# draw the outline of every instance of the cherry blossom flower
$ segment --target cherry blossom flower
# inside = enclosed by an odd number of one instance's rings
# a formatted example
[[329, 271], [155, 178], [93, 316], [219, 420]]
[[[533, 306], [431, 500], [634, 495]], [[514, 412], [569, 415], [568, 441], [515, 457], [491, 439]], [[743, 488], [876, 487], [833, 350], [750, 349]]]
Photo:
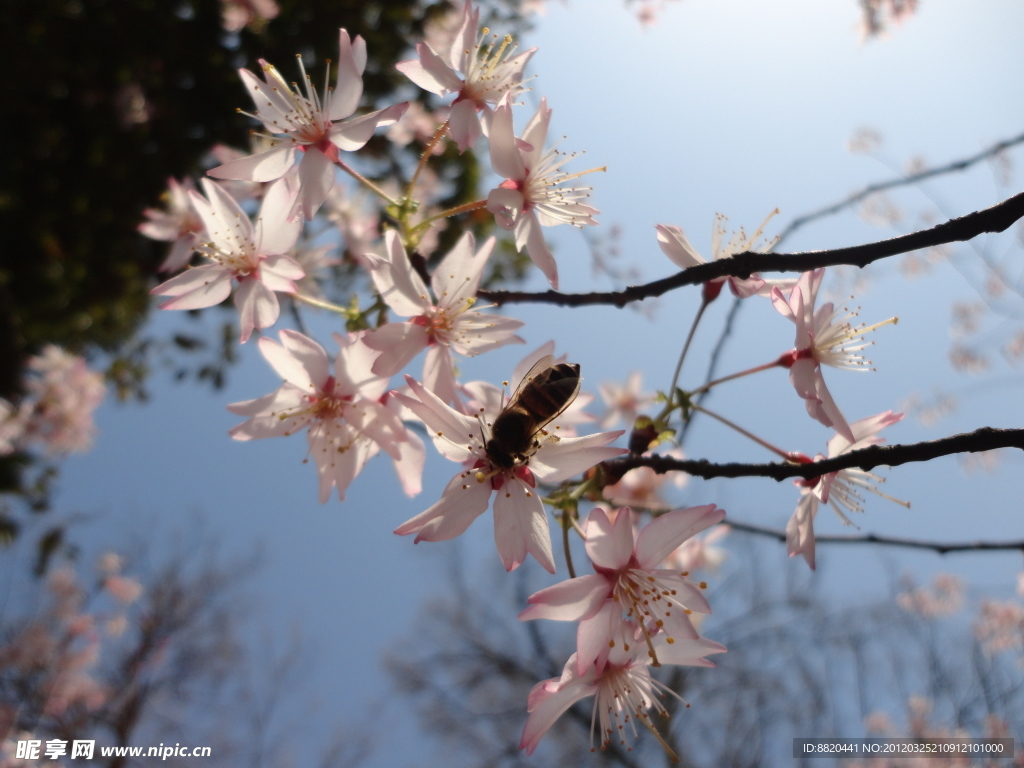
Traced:
[[259, 339], [260, 352], [285, 382], [279, 389], [261, 398], [232, 404], [227, 407], [232, 413], [248, 417], [247, 421], [231, 429], [229, 434], [238, 441], [291, 435], [308, 427], [307, 436], [311, 454], [318, 467], [320, 502], [325, 503], [336, 485], [340, 501], [344, 499], [346, 489], [370, 457], [381, 448], [397, 461], [402, 459], [400, 444], [409, 438], [396, 413], [379, 402], [387, 387], [387, 381], [373, 375], [370, 370], [377, 354], [362, 342], [360, 336], [333, 334], [340, 350], [332, 369], [325, 351], [319, 344], [298, 332], [282, 329], [280, 344], [266, 337]]
[[490, 136], [490, 153], [493, 170], [506, 179], [488, 195], [487, 209], [495, 215], [496, 222], [505, 230], [514, 230], [517, 249], [521, 251], [525, 247], [530, 257], [545, 275], [554, 289], [558, 287], [557, 266], [540, 230], [540, 226], [553, 226], [566, 223], [579, 227], [598, 224], [592, 217], [600, 211], [581, 202], [589, 197], [591, 187], [563, 187], [564, 183], [604, 167], [571, 174], [561, 171], [560, 167], [577, 155], [561, 153], [553, 147], [543, 152], [551, 115], [546, 99], [542, 99], [538, 109], [520, 139], [514, 135], [510, 96], [506, 94], [495, 111]]
[[640, 626], [646, 637], [658, 630], [665, 633], [667, 643], [696, 638], [697, 634], [688, 616], [690, 612], [710, 613], [710, 608], [701, 591], [707, 584], [695, 584], [678, 571], [660, 568], [662, 561], [690, 537], [723, 520], [725, 512], [711, 504], [666, 513], [654, 519], [637, 534], [634, 530], [629, 508], [622, 508], [616, 513], [594, 508], [586, 522], [586, 550], [597, 573], [567, 580], [537, 592], [528, 599], [529, 607], [519, 614], [520, 621], [541, 618], [578, 622], [577, 647], [580, 672], [603, 657], [612, 643], [622, 636], [623, 612]]
[[950, 615], [957, 612], [963, 607], [965, 592], [965, 584], [963, 579], [957, 575], [946, 573], [939, 573], [934, 576], [931, 588], [914, 586], [912, 581], [905, 590], [896, 595], [896, 602], [903, 610], [931, 618]]
[[[210, 157], [223, 165], [257, 154], [266, 152], [273, 148], [278, 141], [272, 137], [261, 134], [250, 132], [249, 137], [250, 148], [248, 152], [222, 144], [216, 144], [210, 150]], [[272, 182], [264, 182], [230, 179], [220, 179], [217, 183], [227, 191], [240, 203], [250, 200], [261, 200], [266, 190]], [[294, 184], [297, 189], [298, 183], [298, 166], [292, 166], [285, 175], [294, 176]]]
[[229, 32], [237, 32], [247, 26], [257, 27], [269, 20], [277, 17], [280, 11], [275, 0], [221, 0], [222, 8], [222, 27]]
[[197, 309], [217, 305], [230, 295], [232, 278], [239, 283], [233, 299], [240, 313], [241, 343], [247, 342], [253, 330], [262, 330], [274, 324], [279, 317], [279, 304], [274, 291], [293, 293], [297, 290], [293, 281], [304, 277], [302, 269], [294, 260], [284, 255], [294, 246], [302, 226], [300, 221], [287, 221], [287, 212], [295, 191], [286, 178], [274, 185], [265, 195], [255, 227], [233, 198], [218, 185], [204, 179], [202, 183], [207, 198], [191, 192], [192, 202], [204, 222], [210, 241], [196, 246], [197, 250], [213, 263], [192, 268], [152, 289], [151, 294], [173, 297], [160, 305], [160, 309]]
[[[725, 225], [727, 218], [721, 214], [717, 214], [712, 229], [712, 248], [713, 260], [724, 259], [746, 251], [769, 252], [779, 239], [760, 239], [765, 226], [779, 211], [775, 209], [749, 238], [742, 227], [733, 233], [723, 247], [722, 239], [726, 232]], [[727, 283], [734, 296], [747, 298], [753, 295], [770, 296], [773, 286], [788, 291], [796, 281], [792, 279], [766, 280], [756, 273], [745, 279], [728, 276], [705, 282], [703, 290], [706, 303], [713, 301]], [[660, 224], [656, 226], [659, 245], [666, 256], [679, 267], [686, 269], [706, 262], [691, 245], [680, 227]]]
[[400, 371], [423, 349], [427, 349], [423, 384], [448, 404], [458, 400], [452, 351], [469, 358], [511, 343], [523, 343], [513, 332], [523, 325], [521, 321], [473, 310], [476, 292], [487, 260], [494, 246], [495, 238], [489, 238], [477, 251], [472, 233], [466, 232], [433, 273], [430, 283], [437, 301], [431, 299], [425, 283], [413, 268], [396, 231], [388, 231], [385, 236], [386, 256], [367, 254], [373, 280], [384, 301], [399, 315], [412, 318], [408, 322], [387, 324], [365, 336], [365, 344], [381, 353], [374, 364], [373, 373], [388, 377]]
[[[637, 739], [637, 722], [648, 728], [674, 757], [667, 745], [658, 735], [648, 711], [652, 708], [666, 717], [669, 713], [659, 699], [665, 694], [673, 696], [689, 707], [672, 689], [651, 677], [649, 668], [652, 660], [640, 629], [633, 624], [632, 642], [615, 644], [601, 664], [591, 664], [581, 670], [577, 654], [573, 654], [565, 664], [561, 677], [539, 682], [528, 696], [528, 717], [520, 742], [520, 748], [530, 755], [556, 720], [575, 703], [589, 696], [595, 696], [592, 719], [600, 728], [600, 748], [605, 749], [616, 739], [628, 749], [630, 740]], [[663, 633], [657, 633], [649, 642], [663, 664], [690, 666], [715, 667], [714, 663], [705, 659], [707, 655], [725, 652], [726, 648], [719, 643], [700, 637], [673, 642]]]
[[203, 223], [192, 204], [188, 194], [195, 189], [190, 178], [180, 182], [173, 178], [168, 178], [168, 190], [163, 195], [167, 207], [163, 210], [148, 207], [143, 212], [148, 220], [137, 227], [140, 233], [149, 238], [172, 243], [170, 251], [159, 267], [160, 272], [175, 272], [187, 264], [204, 231]]
[[345, 262], [354, 263], [368, 270], [370, 265], [364, 254], [371, 251], [374, 243], [379, 237], [379, 220], [376, 212], [367, 202], [363, 196], [350, 194], [342, 185], [336, 185], [330, 192], [325, 203], [325, 210], [327, 218], [338, 230], [342, 236]]
[[[812, 570], [816, 568], [815, 561], [814, 519], [817, 513], [819, 502], [829, 504], [846, 526], [852, 524], [846, 513], [862, 512], [863, 497], [859, 494], [861, 488], [907, 507], [909, 503], [898, 500], [878, 491], [875, 483], [885, 482], [878, 475], [855, 468], [850, 468], [807, 479], [798, 479], [793, 482], [800, 489], [801, 498], [786, 527], [788, 556], [802, 555]], [[878, 433], [884, 428], [901, 420], [905, 414], [887, 411], [875, 416], [858, 420], [849, 425], [853, 440], [837, 433], [827, 442], [828, 459], [886, 441]], [[811, 463], [827, 458], [819, 453], [813, 460], [804, 454], [791, 454], [792, 459], [801, 463]]]
[[727, 552], [724, 548], [714, 545], [727, 535], [731, 530], [728, 524], [722, 524], [714, 527], [702, 536], [695, 536], [687, 540], [665, 558], [662, 567], [676, 570], [692, 572], [701, 570], [714, 571], [718, 569], [727, 556]]
[[363, 147], [378, 127], [393, 124], [407, 108], [407, 102], [346, 120], [357, 110], [363, 91], [362, 76], [367, 60], [365, 41], [359, 36], [351, 41], [345, 28], [339, 31], [339, 54], [336, 85], [332, 91], [325, 82], [322, 96], [317, 94], [298, 57], [305, 93], [296, 85], [290, 87], [275, 68], [264, 60], [260, 60], [266, 80], [262, 81], [246, 69], [238, 70], [256, 105], [257, 114], [243, 113], [263, 122], [268, 133], [278, 136], [272, 149], [227, 163], [209, 171], [209, 175], [223, 179], [238, 179], [265, 182], [280, 178], [292, 167], [300, 151], [303, 155], [299, 167], [300, 191], [295, 203], [307, 219], [312, 219], [334, 184], [334, 165], [338, 160], [338, 150], [354, 151]]
[[537, 481], [553, 483], [571, 478], [599, 462], [624, 453], [622, 449], [607, 446], [623, 432], [605, 432], [577, 438], [559, 438], [550, 434], [544, 437], [534, 453], [508, 470], [495, 466], [485, 447], [489, 437], [484, 422], [454, 410], [412, 377], [405, 377], [415, 397], [394, 395], [424, 422], [439, 452], [446, 458], [467, 465], [448, 484], [439, 501], [395, 530], [398, 535], [416, 534], [416, 542], [449, 540], [463, 533], [473, 521], [488, 509], [492, 493], [498, 492], [494, 503], [494, 524], [496, 545], [505, 568], [510, 571], [519, 566], [530, 553], [549, 573], [555, 571], [548, 523], [543, 504], [535, 490]]
[[8, 455], [19, 449], [27, 424], [27, 413], [16, 407], [7, 400], [0, 398], [0, 456]]
[[510, 36], [499, 39], [495, 34], [487, 44], [488, 28], [483, 28], [478, 37], [480, 10], [466, 0], [459, 29], [450, 44], [438, 52], [427, 42], [417, 44], [419, 60], [401, 61], [395, 66], [421, 88], [441, 96], [451, 93], [458, 94], [450, 109], [449, 130], [461, 153], [473, 145], [487, 129], [492, 114], [491, 107], [507, 95], [511, 102], [526, 90], [522, 83], [524, 67], [537, 48], [518, 54]]
[[320, 299], [325, 298], [321, 285], [322, 273], [329, 267], [336, 266], [342, 262], [337, 256], [330, 255], [337, 249], [332, 245], [314, 246], [307, 241], [299, 244], [289, 255], [305, 273], [301, 280], [295, 281], [297, 292], [305, 296]]
[[0, 398], [0, 456], [27, 447], [32, 443], [42, 443], [50, 455], [85, 451], [91, 446], [95, 430], [93, 414], [104, 398], [106, 390], [102, 374], [89, 369], [84, 358], [74, 355], [55, 345], [49, 344], [39, 354], [30, 358], [27, 364], [28, 375], [24, 384], [25, 396], [16, 406]]
[[832, 427], [851, 442], [856, 440], [850, 426], [833, 399], [824, 381], [821, 370], [822, 365], [851, 370], [869, 370], [869, 362], [859, 352], [874, 342], [864, 342], [864, 335], [881, 326], [898, 321], [895, 317], [870, 326], [863, 324], [852, 326], [848, 320], [858, 315], [845, 309], [833, 311], [833, 305], [830, 301], [815, 310], [816, 297], [824, 272], [823, 268], [802, 274], [787, 299], [778, 287], [772, 288], [772, 300], [776, 309], [796, 325], [795, 349], [781, 357], [778, 363], [790, 369], [790, 379], [797, 392], [804, 400], [809, 415], [828, 427]]
[[642, 392], [642, 373], [638, 371], [632, 371], [625, 384], [609, 381], [598, 384], [598, 391], [608, 409], [601, 421], [601, 425], [606, 428], [618, 423], [624, 423], [631, 426], [639, 413], [646, 407], [654, 402], [651, 394]]

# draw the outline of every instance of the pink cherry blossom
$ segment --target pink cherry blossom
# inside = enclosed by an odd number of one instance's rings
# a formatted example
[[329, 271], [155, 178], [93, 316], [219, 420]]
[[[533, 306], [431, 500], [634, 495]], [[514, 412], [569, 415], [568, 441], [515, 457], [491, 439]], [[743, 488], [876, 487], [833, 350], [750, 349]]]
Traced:
[[638, 623], [646, 635], [658, 630], [665, 632], [668, 643], [698, 637], [688, 616], [690, 612], [711, 613], [701, 589], [707, 585], [690, 582], [681, 572], [660, 568], [661, 562], [691, 536], [723, 520], [725, 512], [710, 504], [666, 513], [654, 519], [637, 534], [634, 530], [629, 508], [622, 508], [616, 513], [594, 508], [586, 522], [586, 549], [596, 573], [567, 580], [537, 592], [528, 599], [529, 607], [519, 614], [520, 620], [543, 618], [556, 620], [579, 621], [577, 644], [580, 671], [604, 656], [611, 642], [620, 637], [624, 614]]
[[518, 320], [473, 310], [476, 292], [488, 258], [495, 244], [494, 238], [488, 238], [477, 251], [472, 233], [467, 232], [438, 266], [430, 280], [435, 299], [431, 299], [427, 287], [412, 265], [396, 232], [388, 231], [385, 236], [386, 256], [366, 254], [374, 283], [383, 299], [396, 314], [411, 318], [408, 322], [387, 324], [365, 336], [365, 344], [381, 352], [372, 369], [378, 375], [391, 376], [403, 369], [421, 350], [427, 349], [423, 378], [424, 385], [449, 404], [458, 400], [452, 351], [469, 358], [511, 343], [523, 343], [514, 332], [524, 324]]
[[359, 335], [333, 336], [341, 351], [331, 367], [325, 349], [298, 331], [281, 330], [280, 344], [266, 337], [259, 339], [260, 352], [285, 382], [279, 389], [261, 398], [229, 405], [228, 410], [249, 418], [229, 432], [236, 441], [291, 435], [306, 428], [310, 454], [318, 466], [320, 502], [325, 503], [336, 485], [340, 501], [344, 500], [345, 490], [370, 457], [381, 448], [399, 462], [402, 458], [401, 443], [409, 439], [397, 413], [379, 402], [387, 387], [387, 381], [373, 375], [370, 370], [377, 354], [363, 344]]
[[852, 326], [848, 320], [856, 316], [855, 312], [843, 310], [834, 311], [832, 302], [827, 302], [815, 311], [814, 307], [824, 268], [803, 273], [787, 298], [778, 287], [772, 288], [772, 300], [776, 309], [796, 325], [795, 349], [781, 357], [778, 363], [790, 368], [790, 379], [798, 394], [804, 399], [808, 413], [825, 426], [835, 428], [837, 432], [852, 442], [855, 438], [848, 423], [833, 399], [824, 381], [821, 370], [822, 365], [851, 370], [868, 370], [869, 362], [859, 352], [874, 342], [864, 342], [864, 336], [877, 327], [898, 321], [895, 317], [877, 324]]
[[279, 8], [274, 0], [221, 0], [222, 8], [222, 27], [229, 32], [237, 32], [249, 25], [256, 27], [260, 24], [277, 17], [279, 13]]
[[232, 278], [239, 283], [233, 299], [240, 313], [241, 343], [246, 342], [254, 330], [261, 330], [273, 325], [279, 317], [279, 305], [275, 292], [296, 293], [295, 281], [305, 276], [302, 268], [292, 259], [284, 255], [294, 246], [302, 226], [301, 221], [287, 221], [287, 212], [295, 191], [285, 178], [266, 192], [255, 227], [233, 198], [218, 185], [204, 179], [202, 183], [207, 198], [191, 192], [192, 202], [203, 221], [210, 241], [195, 248], [212, 263], [191, 268], [151, 290], [152, 294], [173, 297], [160, 305], [160, 309], [197, 309], [217, 305], [230, 295]]
[[89, 450], [95, 431], [93, 413], [102, 401], [106, 391], [102, 374], [89, 369], [84, 359], [50, 343], [44, 348], [40, 354], [29, 358], [26, 368], [27, 376], [24, 382], [25, 395], [16, 406], [0, 398], [0, 455], [5, 455], [35, 443], [42, 443], [50, 455]]
[[407, 381], [415, 397], [394, 395], [424, 422], [439, 452], [448, 459], [467, 466], [452, 478], [438, 502], [397, 528], [395, 532], [400, 535], [416, 534], [416, 542], [449, 540], [458, 536], [489, 507], [492, 493], [497, 493], [494, 504], [495, 541], [504, 566], [510, 571], [519, 566], [530, 553], [549, 573], [555, 571], [548, 521], [536, 488], [537, 481], [553, 483], [568, 479], [605, 460], [624, 453], [623, 449], [608, 447], [622, 432], [607, 432], [576, 438], [559, 438], [550, 434], [543, 438], [535, 452], [508, 471], [494, 466], [485, 448], [488, 438], [487, 425], [479, 420], [455, 410], [418, 382], [407, 376]]
[[[600, 748], [605, 749], [615, 740], [628, 749], [630, 741], [637, 739], [637, 722], [658, 735], [648, 711], [653, 707], [657, 713], [668, 716], [668, 712], [659, 699], [666, 694], [673, 696], [688, 706], [673, 690], [652, 677], [649, 668], [653, 660], [648, 652], [650, 646], [664, 664], [711, 667], [716, 665], [706, 659], [707, 655], [725, 652], [726, 648], [719, 643], [699, 637], [671, 642], [664, 633], [657, 633], [647, 644], [640, 629], [632, 624], [631, 642], [621, 643], [610, 649], [602, 664], [590, 664], [581, 670], [577, 653], [568, 659], [561, 677], [540, 682], [531, 690], [527, 705], [529, 714], [520, 742], [520, 748], [530, 755], [556, 720], [575, 703], [589, 696], [595, 696], [592, 719], [600, 728]], [[663, 740], [662, 745], [675, 757]]]
[[631, 426], [639, 413], [655, 402], [652, 394], [642, 392], [642, 373], [634, 370], [629, 376], [625, 384], [611, 381], [599, 383], [598, 390], [608, 409], [601, 421], [601, 425], [606, 428], [619, 423], [624, 423]]
[[159, 268], [160, 272], [175, 272], [187, 264], [204, 231], [203, 223], [192, 204], [189, 195], [195, 189], [190, 179], [181, 182], [169, 177], [167, 190], [163, 195], [166, 205], [165, 209], [146, 208], [143, 212], [148, 220], [139, 225], [137, 229], [143, 235], [152, 239], [171, 242], [171, 249]]
[[[721, 214], [717, 214], [712, 228], [712, 260], [724, 259], [746, 251], [769, 252], [778, 239], [760, 239], [764, 229], [772, 217], [779, 212], [776, 208], [749, 238], [742, 227], [733, 233], [723, 247], [722, 239], [726, 231], [725, 226], [727, 218]], [[746, 298], [753, 295], [769, 296], [773, 287], [789, 291], [796, 281], [791, 279], [775, 280], [765, 280], [755, 273], [748, 278], [722, 277], [707, 282], [704, 286], [705, 301], [715, 300], [726, 283], [734, 295], [740, 298]], [[691, 245], [679, 226], [658, 224], [656, 228], [658, 241], [662, 251], [674, 264], [684, 269], [706, 263]]]
[[487, 209], [495, 215], [496, 222], [505, 230], [514, 230], [517, 249], [521, 251], [525, 247], [530, 257], [541, 270], [553, 288], [558, 288], [557, 266], [540, 230], [540, 226], [553, 226], [566, 223], [579, 227], [598, 224], [592, 217], [598, 210], [581, 202], [589, 197], [591, 187], [563, 187], [564, 183], [602, 168], [570, 174], [559, 169], [577, 155], [561, 153], [553, 147], [544, 153], [544, 148], [551, 115], [546, 99], [542, 99], [538, 109], [520, 139], [515, 136], [509, 95], [505, 94], [495, 111], [490, 136], [490, 155], [494, 171], [506, 179], [488, 195]]
[[269, 134], [278, 136], [272, 149], [227, 163], [209, 171], [209, 175], [223, 179], [238, 179], [265, 182], [280, 178], [292, 167], [301, 150], [302, 156], [299, 168], [300, 192], [295, 203], [307, 219], [312, 219], [334, 184], [334, 165], [338, 160], [338, 150], [353, 151], [363, 148], [378, 126], [390, 125], [398, 119], [408, 105], [404, 103], [349, 119], [357, 109], [363, 92], [362, 76], [367, 60], [365, 41], [359, 36], [351, 41], [345, 28], [339, 31], [339, 51], [336, 86], [333, 90], [324, 85], [322, 96], [317, 93], [299, 58], [305, 94], [296, 86], [290, 87], [274, 66], [261, 59], [266, 80], [262, 81], [246, 69], [238, 70], [255, 103], [257, 114], [250, 116], [261, 121]]
[[419, 60], [401, 61], [395, 66], [421, 88], [441, 96], [451, 93], [458, 94], [449, 112], [449, 130], [461, 153], [472, 146], [486, 130], [492, 116], [491, 105], [496, 105], [507, 94], [512, 101], [526, 89], [522, 84], [524, 67], [537, 48], [518, 54], [510, 36], [503, 36], [500, 43], [496, 34], [488, 44], [486, 27], [478, 36], [480, 11], [467, 0], [464, 6], [460, 28], [449, 45], [444, 46], [439, 52], [426, 42], [417, 45]]
[[[852, 524], [846, 513], [862, 512], [863, 498], [860, 493], [861, 488], [908, 507], [909, 503], [895, 499], [880, 492], [874, 484], [884, 482], [878, 475], [855, 468], [850, 468], [808, 479], [798, 479], [793, 482], [800, 490], [801, 498], [786, 527], [788, 556], [802, 555], [812, 570], [816, 567], [815, 558], [814, 519], [817, 513], [819, 502], [829, 504], [846, 526]], [[884, 428], [901, 420], [905, 414], [887, 411], [875, 416], [858, 420], [849, 425], [853, 440], [837, 433], [827, 442], [828, 459], [886, 441], [878, 433]], [[819, 453], [813, 460], [803, 454], [792, 454], [793, 460], [803, 463], [811, 463], [827, 458]]]

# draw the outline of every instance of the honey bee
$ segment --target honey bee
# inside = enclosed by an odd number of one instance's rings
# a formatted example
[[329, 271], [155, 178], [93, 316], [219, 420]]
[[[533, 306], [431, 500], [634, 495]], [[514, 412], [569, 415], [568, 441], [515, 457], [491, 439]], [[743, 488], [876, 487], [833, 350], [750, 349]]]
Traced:
[[564, 363], [554, 364], [554, 356], [548, 355], [537, 362], [524, 377], [508, 402], [493, 422], [490, 439], [486, 442], [485, 451], [493, 467], [502, 470], [509, 470], [526, 461], [540, 446], [538, 435], [544, 427], [564, 411], [575, 400], [580, 388], [580, 365]]

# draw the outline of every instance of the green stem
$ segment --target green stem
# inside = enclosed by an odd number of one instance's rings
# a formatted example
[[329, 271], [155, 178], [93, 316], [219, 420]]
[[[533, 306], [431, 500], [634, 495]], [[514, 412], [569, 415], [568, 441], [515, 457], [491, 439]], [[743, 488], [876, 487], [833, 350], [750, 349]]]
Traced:
[[666, 404], [662, 411], [654, 421], [660, 430], [664, 425], [664, 421], [674, 408], [674, 394], [684, 361], [698, 325], [709, 302], [702, 298], [702, 302], [692, 323], [676, 366], [667, 395], [668, 399]]
[[414, 188], [433, 150], [448, 128], [449, 123], [446, 119], [439, 127], [435, 133], [428, 142], [420, 158], [416, 169], [411, 180], [408, 185], [406, 191], [406, 198], [412, 198]]
[[570, 578], [577, 578], [572, 560], [569, 537], [569, 530], [571, 526], [570, 516], [568, 510], [563, 510], [562, 515], [562, 536], [564, 553]]
[[400, 203], [392, 198], [374, 182], [367, 178], [351, 167], [339, 158], [335, 164], [344, 171], [371, 190], [389, 204], [397, 207]]
[[332, 311], [348, 316], [350, 313], [350, 309], [329, 302], [302, 295], [298, 293], [291, 294], [293, 299], [308, 304], [308, 305]]
[[780, 365], [779, 358], [771, 362], [749, 369], [723, 377], [707, 383], [696, 389], [688, 393], [691, 396], [701, 393], [710, 389], [719, 384], [776, 367]]
[[425, 219], [410, 230], [411, 234], [417, 233], [422, 229], [428, 228], [434, 221], [467, 212], [483, 208], [487, 205], [487, 200], [480, 200], [451, 208]]

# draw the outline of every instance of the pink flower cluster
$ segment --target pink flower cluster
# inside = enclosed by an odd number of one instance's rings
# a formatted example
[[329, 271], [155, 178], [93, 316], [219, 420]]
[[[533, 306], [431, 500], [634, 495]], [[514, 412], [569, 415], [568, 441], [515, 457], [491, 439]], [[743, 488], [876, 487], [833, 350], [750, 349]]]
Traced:
[[35, 445], [40, 443], [50, 455], [89, 450], [95, 433], [93, 414], [105, 395], [105, 387], [102, 374], [89, 370], [84, 359], [51, 344], [46, 346], [40, 354], [29, 359], [24, 387], [25, 394], [16, 405], [0, 398], [0, 456]]

